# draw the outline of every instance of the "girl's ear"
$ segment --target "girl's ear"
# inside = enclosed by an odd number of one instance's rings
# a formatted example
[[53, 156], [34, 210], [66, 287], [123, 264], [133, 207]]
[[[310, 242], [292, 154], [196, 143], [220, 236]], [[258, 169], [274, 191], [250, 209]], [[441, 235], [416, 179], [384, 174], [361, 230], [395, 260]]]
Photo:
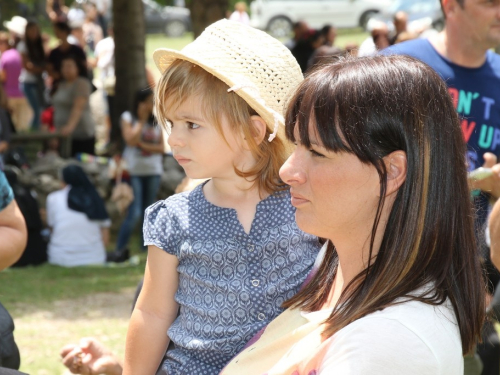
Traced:
[[261, 117], [257, 115], [254, 115], [250, 117], [250, 118], [252, 126], [252, 132], [255, 143], [258, 145], [264, 140], [266, 134], [267, 126], [266, 122]]
[[398, 150], [391, 153], [387, 155], [383, 158], [386, 168], [387, 172], [387, 187], [386, 196], [398, 191], [399, 187], [403, 184], [406, 178], [407, 170], [407, 159], [405, 151]]

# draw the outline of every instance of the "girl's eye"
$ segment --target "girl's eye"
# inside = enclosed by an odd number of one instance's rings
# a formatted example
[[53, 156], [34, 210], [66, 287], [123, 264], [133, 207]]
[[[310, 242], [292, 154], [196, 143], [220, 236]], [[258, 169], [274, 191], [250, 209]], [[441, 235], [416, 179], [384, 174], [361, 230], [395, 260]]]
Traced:
[[312, 149], [309, 150], [313, 156], [314, 157], [326, 157], [323, 154], [319, 153], [316, 151]]
[[187, 125], [188, 123], [188, 128], [191, 129], [196, 129], [200, 127], [200, 125], [194, 123], [188, 122]]

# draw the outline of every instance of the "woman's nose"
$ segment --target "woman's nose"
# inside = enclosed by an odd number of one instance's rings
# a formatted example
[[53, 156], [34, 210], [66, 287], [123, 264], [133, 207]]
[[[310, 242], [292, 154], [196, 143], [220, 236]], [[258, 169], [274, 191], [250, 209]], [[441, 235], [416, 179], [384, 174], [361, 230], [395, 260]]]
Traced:
[[305, 176], [304, 169], [302, 165], [300, 154], [296, 149], [285, 162], [280, 169], [279, 174], [282, 180], [287, 184], [292, 186], [295, 185], [300, 184], [305, 182]]

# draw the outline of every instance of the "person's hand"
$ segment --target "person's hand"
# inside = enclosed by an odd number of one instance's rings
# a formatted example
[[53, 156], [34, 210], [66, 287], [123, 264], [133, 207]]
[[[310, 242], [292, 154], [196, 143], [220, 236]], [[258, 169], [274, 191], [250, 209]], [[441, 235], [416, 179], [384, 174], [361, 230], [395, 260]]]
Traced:
[[141, 102], [138, 104], [137, 115], [139, 122], [143, 124], [147, 122], [151, 114], [151, 107], [148, 103], [144, 102]]
[[73, 374], [92, 375], [102, 374], [109, 375], [122, 375], [122, 366], [120, 362], [111, 351], [100, 342], [94, 338], [82, 338], [78, 346], [71, 344], [62, 348], [60, 353], [63, 363]]
[[66, 136], [70, 136], [73, 132], [74, 131], [73, 127], [66, 125], [59, 130], [59, 131], [61, 135]]
[[497, 163], [497, 158], [494, 154], [487, 152], [489, 153], [485, 153], [483, 157], [485, 161], [483, 165], [484, 168], [491, 168], [493, 172], [491, 176], [477, 181], [472, 180], [472, 189], [479, 189], [485, 192], [490, 193], [493, 197], [498, 198], [500, 197], [500, 163]]

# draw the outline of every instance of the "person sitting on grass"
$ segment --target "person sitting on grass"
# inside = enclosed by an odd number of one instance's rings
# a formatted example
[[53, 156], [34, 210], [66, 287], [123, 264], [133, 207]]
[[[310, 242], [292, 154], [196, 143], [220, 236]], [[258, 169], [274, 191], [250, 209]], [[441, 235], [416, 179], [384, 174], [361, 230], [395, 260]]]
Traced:
[[104, 204], [103, 200], [81, 167], [77, 165], [69, 165], [62, 170], [63, 188], [48, 195], [47, 200], [47, 224], [52, 230], [48, 247], [48, 259], [49, 263], [66, 267], [70, 267], [105, 263], [106, 257], [106, 249], [109, 239], [109, 227], [111, 223]]

